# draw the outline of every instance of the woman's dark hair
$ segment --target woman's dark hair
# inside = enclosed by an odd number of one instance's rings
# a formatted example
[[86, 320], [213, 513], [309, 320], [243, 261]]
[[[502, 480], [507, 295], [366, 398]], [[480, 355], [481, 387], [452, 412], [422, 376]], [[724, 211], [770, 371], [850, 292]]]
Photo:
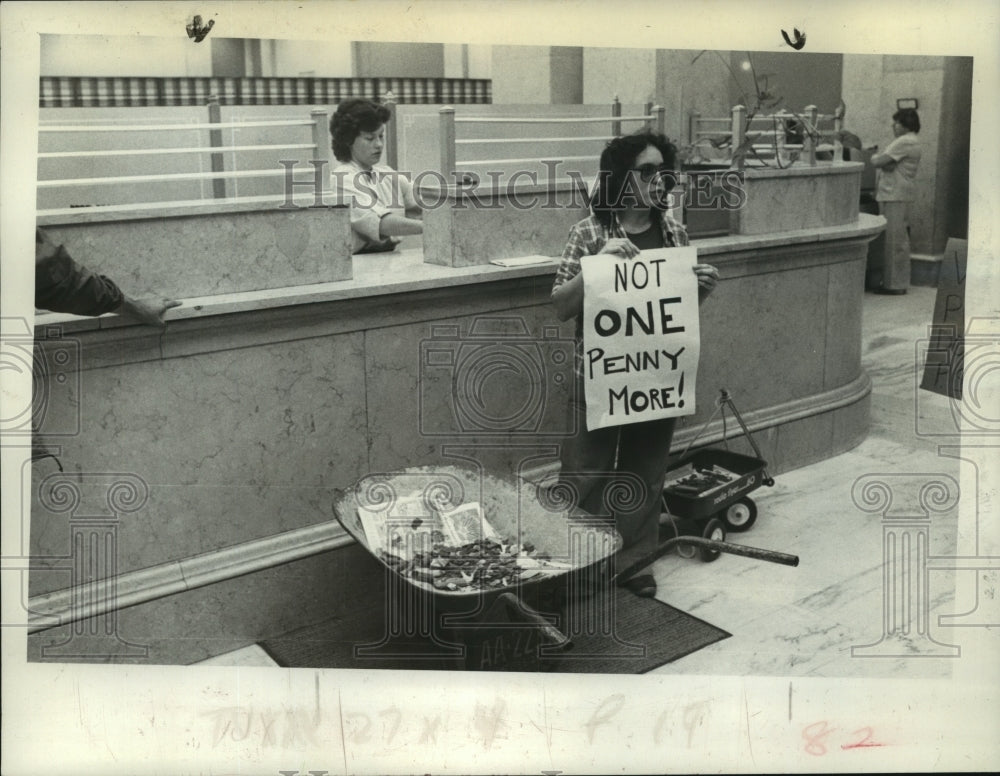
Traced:
[[920, 121], [916, 109], [907, 108], [898, 110], [893, 116], [893, 120], [901, 124], [907, 130], [918, 134], [920, 130]]
[[[633, 170], [636, 158], [649, 146], [655, 147], [661, 153], [665, 167], [670, 170], [675, 170], [677, 149], [664, 135], [646, 129], [633, 134], [617, 137], [608, 142], [600, 157], [599, 168], [598, 185], [591, 198], [590, 206], [598, 221], [606, 228], [610, 229], [614, 212], [623, 209], [625, 205], [624, 200], [629, 190], [626, 185], [630, 171]], [[668, 201], [658, 199], [651, 209], [661, 211], [667, 209]]]
[[335, 156], [339, 161], [346, 162], [351, 160], [351, 147], [361, 132], [373, 132], [390, 120], [391, 112], [386, 106], [364, 98], [351, 98], [340, 102], [330, 121], [330, 130], [332, 137], [332, 148]]

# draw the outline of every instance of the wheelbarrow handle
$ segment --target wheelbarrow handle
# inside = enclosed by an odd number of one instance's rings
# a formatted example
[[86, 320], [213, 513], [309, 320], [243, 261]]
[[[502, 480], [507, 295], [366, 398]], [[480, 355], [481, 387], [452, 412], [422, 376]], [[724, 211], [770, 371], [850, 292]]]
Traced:
[[799, 560], [798, 556], [788, 554], [776, 551], [708, 539], [703, 537], [693, 536], [680, 536], [666, 540], [655, 549], [634, 563], [615, 574], [614, 579], [617, 585], [622, 585], [638, 572], [656, 560], [677, 544], [693, 545], [723, 552], [767, 561], [794, 567], [798, 566]]
[[561, 651], [567, 651], [573, 648], [573, 643], [569, 637], [564, 634], [539, 613], [527, 605], [512, 593], [506, 592], [499, 595], [498, 599], [506, 605], [509, 616], [513, 619], [534, 627], [538, 630], [541, 643]]

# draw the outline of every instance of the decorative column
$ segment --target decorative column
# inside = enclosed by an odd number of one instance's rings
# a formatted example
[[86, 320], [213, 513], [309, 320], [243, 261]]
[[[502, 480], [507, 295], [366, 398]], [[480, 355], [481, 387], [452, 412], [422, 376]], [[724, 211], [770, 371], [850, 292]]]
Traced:
[[[875, 643], [852, 646], [852, 657], [954, 657], [960, 655], [959, 647], [938, 642], [931, 633], [928, 570], [931, 512], [944, 513], [958, 506], [959, 484], [947, 474], [874, 474], [861, 477], [855, 482], [852, 492], [853, 501], [862, 511], [882, 514], [883, 582], [882, 635]], [[913, 504], [914, 494], [918, 504]]]
[[148, 656], [148, 646], [132, 643], [118, 633], [119, 592], [123, 595], [129, 591], [118, 591], [119, 554], [118, 531], [122, 516], [139, 512], [148, 501], [148, 486], [138, 475], [118, 473], [60, 473], [47, 476], [39, 486], [39, 501], [50, 514], [69, 514], [70, 554], [64, 560], [70, 573], [71, 583], [68, 591], [68, 607], [60, 617], [62, 622], [72, 624], [63, 641], [42, 646], [41, 655], [46, 658], [92, 658], [102, 656], [116, 659]]

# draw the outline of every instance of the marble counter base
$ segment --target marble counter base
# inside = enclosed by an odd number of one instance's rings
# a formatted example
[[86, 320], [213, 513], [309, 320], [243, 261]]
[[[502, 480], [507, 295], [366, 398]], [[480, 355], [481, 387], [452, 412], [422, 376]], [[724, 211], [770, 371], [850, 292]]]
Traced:
[[[550, 302], [552, 266], [445, 270], [404, 255], [374, 258], [361, 278], [288, 293], [285, 304], [219, 302], [215, 308], [170, 321], [164, 331], [130, 325], [76, 332], [79, 355], [68, 395], [53, 393], [42, 431], [53, 433], [66, 473], [47, 481], [55, 466], [49, 460], [35, 465], [32, 501], [30, 553], [40, 559], [28, 587], [32, 596], [65, 588], [77, 522], [99, 515], [114, 535], [112, 574], [143, 569], [330, 520], [330, 489], [348, 486], [364, 474], [470, 456], [494, 472], [554, 461], [569, 430], [566, 420], [573, 322], [558, 323]], [[868, 428], [868, 406], [859, 350], [865, 242], [881, 225], [877, 220], [838, 230], [803, 232], [788, 240], [754, 237], [714, 243], [707, 252], [720, 269], [721, 285], [702, 307], [703, 359], [699, 373], [698, 412], [684, 429], [694, 429], [710, 417], [720, 386], [729, 389], [743, 414], [779, 413], [756, 437], [776, 471], [828, 457], [857, 443]], [[377, 268], [393, 267], [393, 260], [418, 264], [412, 275], [391, 277], [388, 289], [376, 284]], [[108, 492], [120, 478], [135, 492], [126, 500], [109, 500]], [[491, 371], [478, 394], [478, 366], [515, 367]], [[444, 287], [436, 278], [447, 270], [456, 276]], [[537, 368], [527, 369], [515, 355], [529, 359]], [[79, 506], [65, 499], [79, 490]]]

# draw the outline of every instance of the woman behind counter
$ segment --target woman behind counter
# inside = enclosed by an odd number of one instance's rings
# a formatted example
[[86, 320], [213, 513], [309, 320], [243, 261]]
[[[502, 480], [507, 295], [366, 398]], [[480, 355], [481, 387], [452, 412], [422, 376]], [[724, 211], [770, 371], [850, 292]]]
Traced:
[[921, 147], [917, 135], [920, 130], [920, 121], [916, 109], [902, 109], [893, 114], [893, 131], [895, 138], [883, 152], [874, 155], [870, 163], [879, 170], [876, 195], [881, 214], [886, 218], [885, 242], [881, 287], [874, 289], [876, 293], [898, 295], [905, 294], [910, 282], [910, 260], [909, 219], [910, 203], [916, 199], [916, 176], [921, 156]]
[[354, 253], [393, 251], [403, 236], [421, 234], [420, 208], [414, 197], [412, 184], [401, 174], [380, 162], [385, 143], [385, 126], [392, 114], [385, 106], [367, 99], [351, 98], [340, 103], [330, 122], [333, 152], [340, 164], [332, 172], [332, 185], [340, 201], [350, 205]]
[[[572, 227], [554, 283], [551, 298], [560, 321], [576, 317], [576, 395], [568, 407], [576, 433], [562, 444], [560, 481], [572, 490], [578, 507], [594, 515], [606, 514], [603, 499], [610, 473], [634, 474], [642, 483], [639, 501], [629, 510], [613, 514], [617, 529], [623, 538], [623, 550], [617, 562], [623, 569], [657, 544], [661, 497], [676, 419], [663, 419], [587, 431], [583, 375], [582, 326], [584, 290], [580, 256], [602, 254], [632, 259], [642, 250], [689, 245], [685, 228], [666, 213], [668, 193], [674, 182], [676, 149], [662, 134], [645, 131], [611, 140], [601, 154], [598, 186], [591, 199], [592, 215]], [[693, 267], [698, 279], [700, 300], [705, 298], [717, 284], [718, 270], [705, 263]], [[648, 574], [634, 577], [628, 585], [637, 595], [651, 597], [657, 592], [654, 578]]]

